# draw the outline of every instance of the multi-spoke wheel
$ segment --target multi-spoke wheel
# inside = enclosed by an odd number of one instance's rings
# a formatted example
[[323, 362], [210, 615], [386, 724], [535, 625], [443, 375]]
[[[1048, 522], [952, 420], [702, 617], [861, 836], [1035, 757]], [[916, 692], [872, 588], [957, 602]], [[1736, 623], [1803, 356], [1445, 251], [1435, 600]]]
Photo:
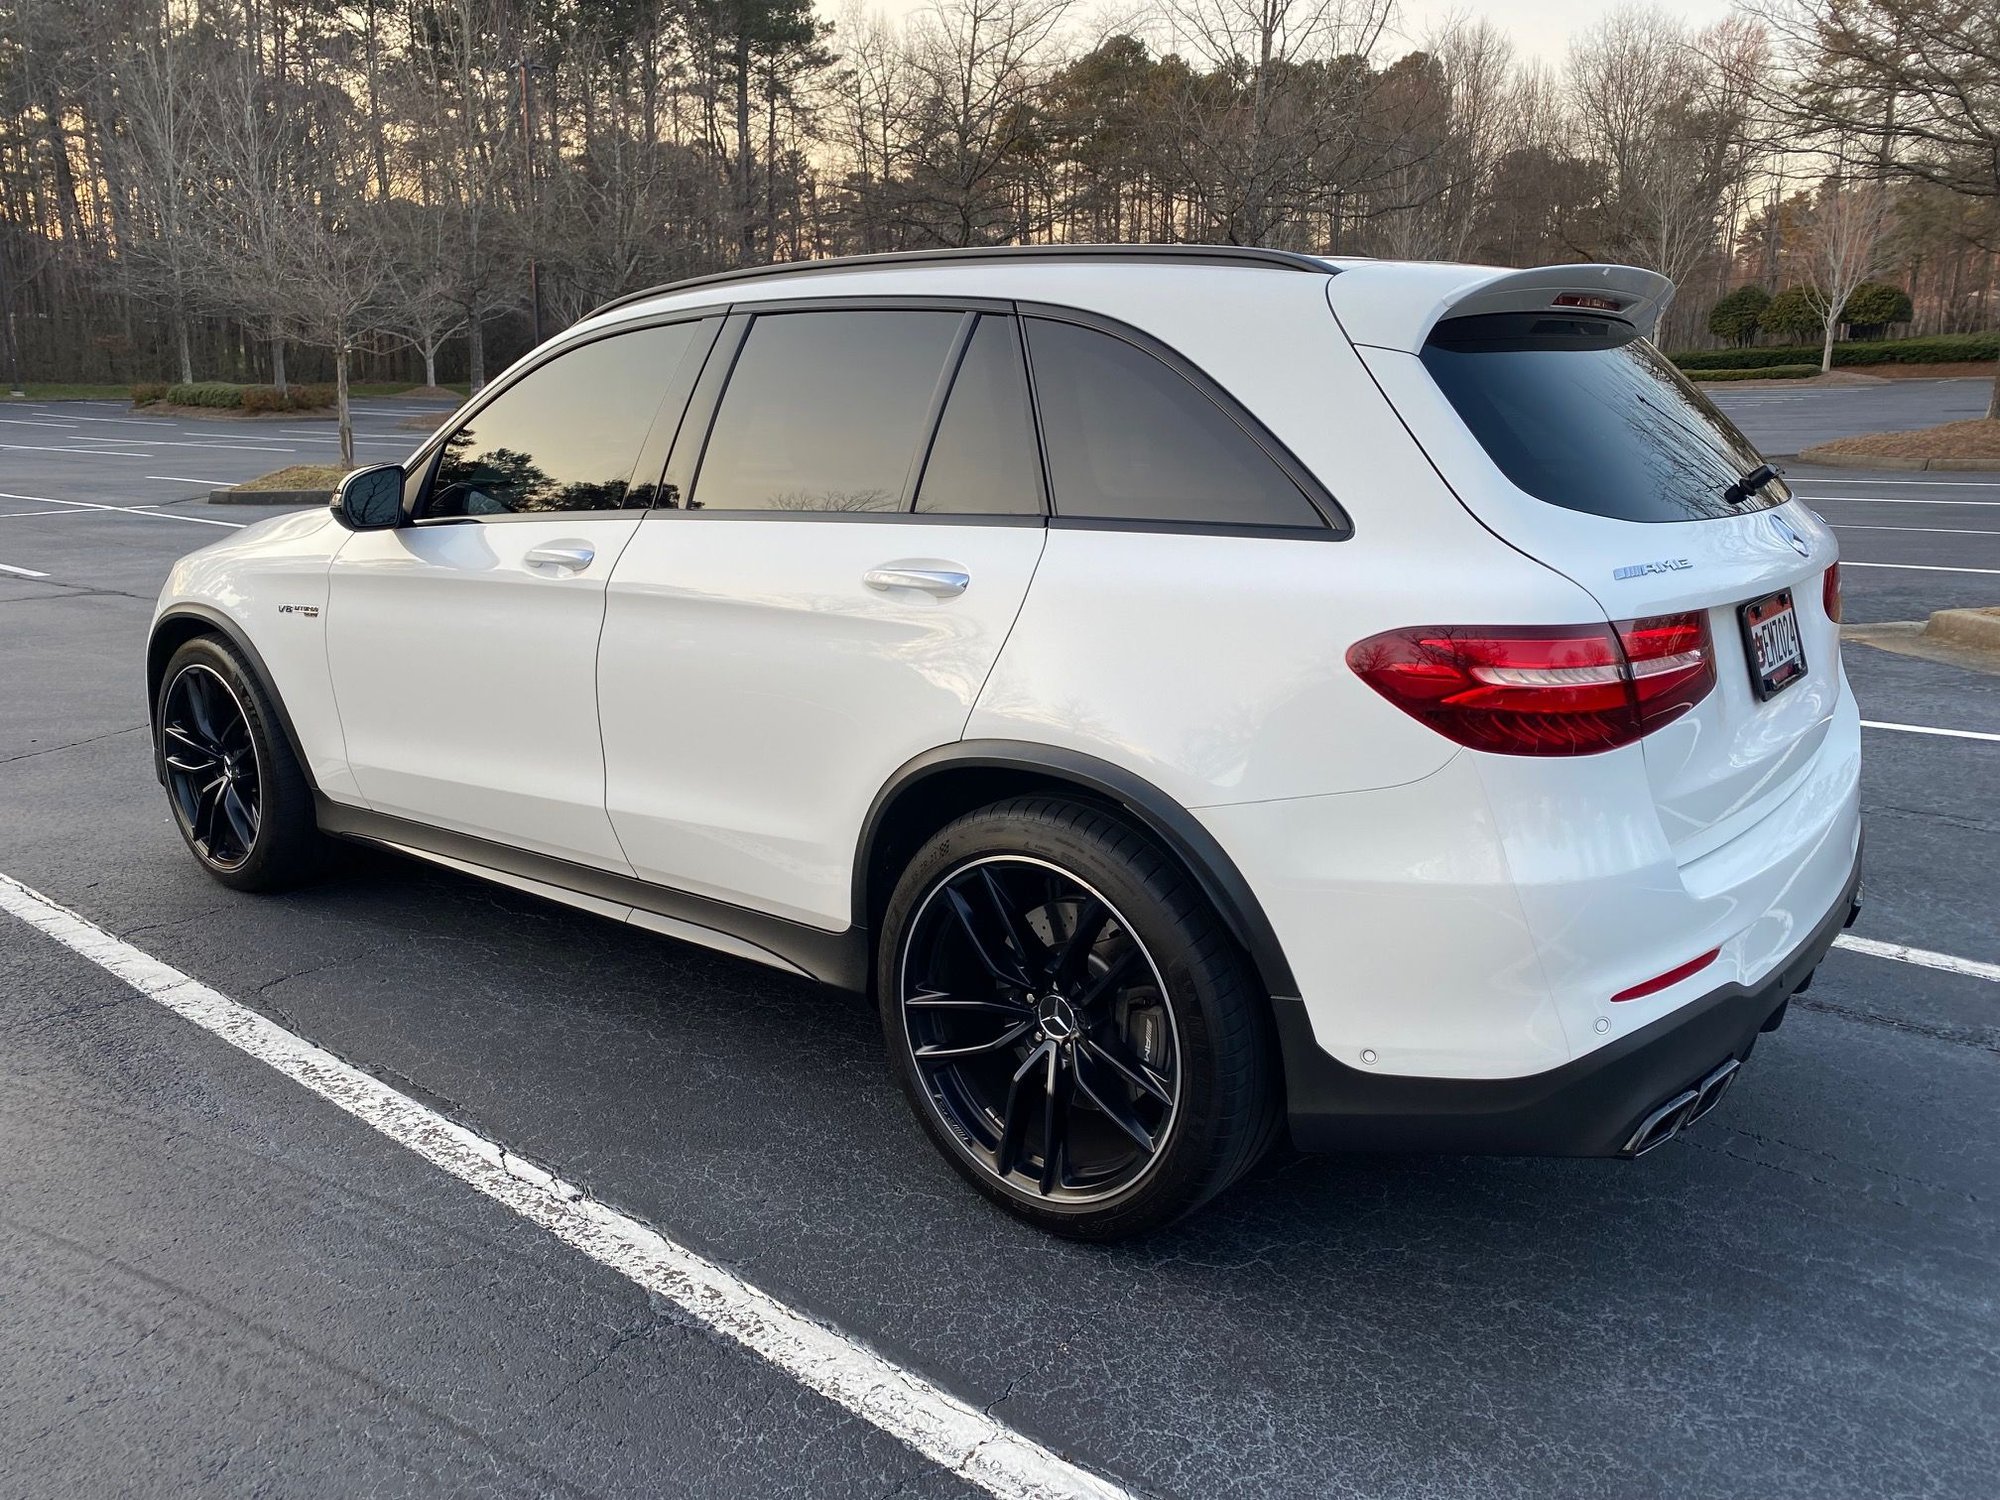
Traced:
[[248, 715], [227, 681], [209, 664], [194, 661], [183, 667], [167, 684], [160, 730], [167, 787], [185, 837], [201, 860], [219, 870], [237, 870], [248, 860], [255, 844], [261, 804], [259, 767]]
[[160, 770], [177, 827], [202, 866], [217, 879], [241, 889], [270, 889], [296, 882], [316, 869], [320, 847], [308, 785], [260, 686], [229, 647], [217, 637], [202, 636], [185, 643], [173, 654], [161, 679], [155, 717]]
[[1043, 798], [1017, 800], [971, 814], [939, 833], [912, 861], [889, 904], [879, 980], [886, 1031], [925, 1126], [962, 1172], [998, 1201], [1059, 1232], [1105, 1239], [1154, 1226], [1197, 1206], [1249, 1166], [1270, 1137], [1277, 1101], [1268, 1034], [1242, 964], [1213, 915], [1179, 870], [1135, 829], [1105, 810]]

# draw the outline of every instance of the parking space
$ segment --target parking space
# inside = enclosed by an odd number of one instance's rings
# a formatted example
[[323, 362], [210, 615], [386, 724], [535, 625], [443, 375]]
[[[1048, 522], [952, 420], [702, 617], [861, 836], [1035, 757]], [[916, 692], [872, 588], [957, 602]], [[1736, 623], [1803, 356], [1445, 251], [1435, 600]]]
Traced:
[[1770, 385], [1747, 389], [1726, 383], [1713, 383], [1704, 388], [1765, 454], [1786, 458], [1818, 444], [1869, 432], [1904, 431], [1984, 416], [1992, 387], [1990, 379], [1955, 378], [1951, 379], [1879, 379], [1856, 385]]
[[[675, 1296], [648, 1293], [0, 912], [0, 1116], [13, 1147], [0, 1174], [0, 1393], [0, 1432], [42, 1467], [6, 1471], [17, 1492], [918, 1494], [1078, 1492], [1076, 1463], [1138, 1493], [1542, 1496], [1986, 1494], [2000, 1456], [2000, 1109], [2000, 982], [1838, 950], [1712, 1117], [1643, 1163], [1279, 1157], [1189, 1225], [1111, 1250], [1052, 1242], [981, 1205], [928, 1149], [887, 1072], [865, 1003], [428, 866], [358, 850], [318, 887], [276, 898], [238, 896], [204, 879], [184, 854], [151, 774], [139, 664], [153, 597], [174, 556], [265, 511], [200, 503], [209, 486], [324, 454], [327, 429], [131, 418], [89, 402], [0, 409], [0, 732], [0, 871], [718, 1265], [1052, 1457], [1010, 1478], [919, 1456], [889, 1418], [825, 1395], [781, 1359], [707, 1332]], [[1869, 873], [1861, 936], [2000, 965], [2000, 742], [1865, 730]], [[1793, 466], [1790, 479], [1841, 536], [1850, 620], [1918, 619], [1944, 605], [2000, 603], [2000, 475], [1874, 476]], [[2000, 677], [1850, 645], [1846, 661], [1865, 721], [2000, 734]], [[392, 402], [364, 402], [360, 457], [394, 459], [417, 443]]]

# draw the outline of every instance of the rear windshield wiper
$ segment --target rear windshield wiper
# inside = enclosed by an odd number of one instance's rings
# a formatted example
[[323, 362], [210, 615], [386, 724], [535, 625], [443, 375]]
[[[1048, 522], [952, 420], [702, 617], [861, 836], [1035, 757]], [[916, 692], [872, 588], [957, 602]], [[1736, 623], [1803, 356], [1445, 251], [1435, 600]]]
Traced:
[[1723, 493], [1723, 497], [1730, 505], [1740, 505], [1769, 485], [1779, 477], [1779, 471], [1766, 462], [1758, 466], [1727, 487]]

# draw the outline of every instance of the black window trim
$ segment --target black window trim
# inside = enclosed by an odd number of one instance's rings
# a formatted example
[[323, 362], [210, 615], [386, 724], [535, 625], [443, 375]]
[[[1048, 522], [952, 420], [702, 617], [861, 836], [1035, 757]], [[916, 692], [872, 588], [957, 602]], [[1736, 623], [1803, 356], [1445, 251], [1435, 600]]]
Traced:
[[[626, 506], [583, 510], [544, 510], [465, 516], [421, 516], [417, 513], [430, 496], [438, 460], [447, 440], [478, 416], [490, 404], [559, 357], [603, 340], [655, 328], [713, 322], [706, 346], [699, 330], [675, 371], [663, 382], [659, 401], [628, 476], [628, 486], [642, 474], [658, 473], [688, 409], [696, 377], [688, 372], [701, 369], [725, 321], [717, 310], [675, 310], [671, 313], [629, 320], [566, 342], [552, 342], [535, 351], [532, 360], [490, 383], [453, 413], [451, 421], [428, 437], [404, 467], [411, 474], [423, 473], [413, 497], [406, 488], [402, 524], [413, 527], [620, 518], [643, 519], [653, 507]], [[665, 420], [675, 401], [681, 409], [670, 426]]]
[[[760, 520], [777, 522], [1040, 526], [1062, 529], [1256, 537], [1277, 540], [1345, 541], [1354, 537], [1354, 523], [1336, 498], [1278, 437], [1201, 367], [1167, 343], [1114, 317], [1067, 305], [962, 296], [855, 294], [851, 295], [759, 299], [678, 311], [672, 322], [692, 317], [721, 317], [721, 326], [692, 390], [655, 495], [689, 493], [751, 323], [759, 314], [785, 312], [899, 310], [989, 313], [1013, 319], [1034, 422], [1042, 489], [1042, 514], [999, 515], [913, 511], [914, 495], [944, 415], [936, 392], [901, 510], [874, 512], [719, 510], [655, 505], [643, 513], [646, 520]], [[1056, 514], [1040, 402], [1025, 324], [1029, 316], [1070, 323], [1110, 335], [1167, 365], [1204, 396], [1294, 483], [1325, 525], [1301, 527], [1138, 518], [1066, 517]], [[947, 360], [939, 391], [947, 395], [976, 323], [968, 317]]]

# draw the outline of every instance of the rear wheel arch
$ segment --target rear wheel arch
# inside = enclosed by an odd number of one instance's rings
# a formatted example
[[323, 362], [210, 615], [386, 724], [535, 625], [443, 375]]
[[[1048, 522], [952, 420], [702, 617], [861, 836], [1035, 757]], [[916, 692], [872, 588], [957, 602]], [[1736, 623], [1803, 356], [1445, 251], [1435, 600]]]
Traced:
[[1107, 806], [1135, 821], [1192, 878], [1249, 959], [1267, 996], [1296, 996], [1297, 986], [1273, 928], [1244, 877], [1217, 841], [1190, 812], [1143, 778], [1114, 764], [1067, 748], [1015, 741], [974, 740], [939, 747], [907, 761], [878, 793], [863, 825], [854, 866], [853, 909], [856, 921], [875, 932], [903, 866], [931, 835], [966, 812], [1018, 795], [1052, 794]]
[[206, 634], [226, 640], [255, 680], [274, 711], [280, 729], [310, 788], [317, 794], [318, 786], [311, 767], [302, 751], [301, 742], [267, 664], [237, 622], [216, 608], [199, 604], [174, 605], [153, 624], [146, 651], [146, 682], [150, 729], [154, 748], [156, 778], [165, 781], [164, 767], [160, 759], [158, 711], [165, 670], [174, 653], [189, 640]]

